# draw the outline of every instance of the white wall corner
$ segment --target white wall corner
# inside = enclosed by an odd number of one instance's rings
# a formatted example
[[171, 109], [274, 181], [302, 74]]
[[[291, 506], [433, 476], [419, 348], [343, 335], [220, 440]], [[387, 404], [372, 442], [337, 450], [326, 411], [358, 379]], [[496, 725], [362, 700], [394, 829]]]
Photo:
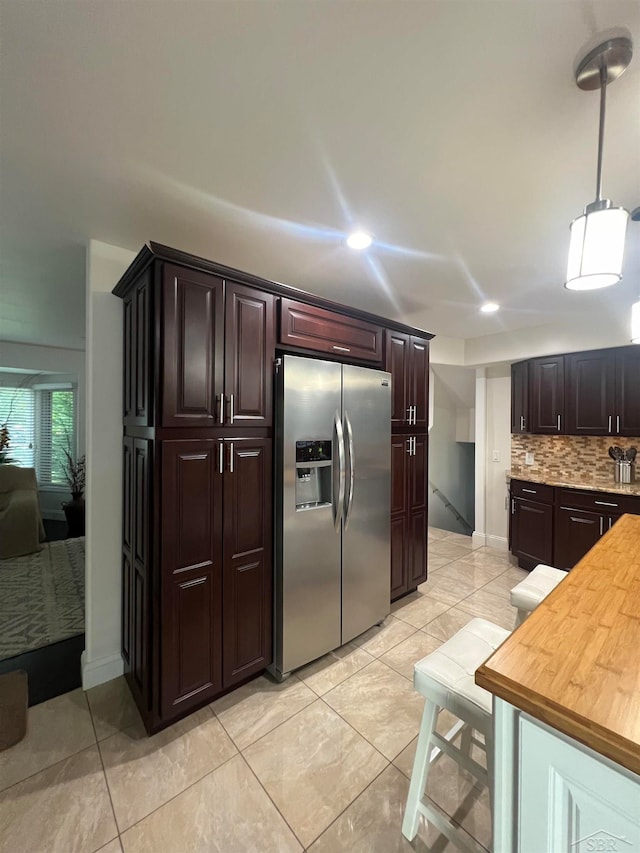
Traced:
[[484, 535], [486, 531], [486, 466], [487, 444], [487, 381], [485, 368], [476, 368], [475, 418], [475, 504], [474, 537], [480, 534]]
[[91, 688], [112, 680], [124, 674], [124, 663], [121, 654], [115, 654], [107, 657], [92, 661], [87, 661], [87, 651], [82, 651], [81, 660], [82, 688], [86, 691]]
[[507, 552], [508, 550], [508, 539], [509, 538], [492, 534], [486, 534], [485, 538], [486, 540], [486, 545], [495, 549]]
[[483, 532], [479, 532], [474, 530], [472, 534], [472, 547], [475, 548], [483, 547], [487, 545], [487, 537]]

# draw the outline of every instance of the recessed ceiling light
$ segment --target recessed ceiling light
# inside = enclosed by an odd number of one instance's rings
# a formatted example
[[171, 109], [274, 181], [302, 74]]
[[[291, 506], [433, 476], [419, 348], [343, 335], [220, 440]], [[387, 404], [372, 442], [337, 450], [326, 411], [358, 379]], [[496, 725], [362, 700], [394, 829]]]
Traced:
[[372, 242], [372, 237], [364, 231], [356, 231], [349, 235], [346, 242], [348, 246], [353, 249], [360, 250], [368, 248]]
[[499, 310], [500, 307], [499, 304], [492, 302], [488, 302], [482, 305], [480, 310], [484, 313], [493, 313]]

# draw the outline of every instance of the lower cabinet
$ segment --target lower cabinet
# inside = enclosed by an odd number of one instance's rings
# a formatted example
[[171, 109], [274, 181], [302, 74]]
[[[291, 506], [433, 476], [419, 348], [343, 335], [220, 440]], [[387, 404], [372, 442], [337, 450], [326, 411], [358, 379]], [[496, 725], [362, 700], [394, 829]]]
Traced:
[[578, 509], [567, 506], [556, 507], [555, 520], [554, 551], [554, 565], [560, 568], [571, 568], [580, 560], [612, 525], [619, 516], [610, 516]]
[[[190, 440], [166, 440], [157, 442], [157, 522], [152, 524], [158, 546], [158, 560], [147, 567], [147, 582], [143, 603], [136, 606], [144, 612], [126, 633], [130, 661], [144, 660], [146, 665], [149, 701], [140, 710], [150, 732], [195, 709], [234, 685], [265, 669], [271, 663], [272, 625], [271, 439], [261, 438], [233, 438]], [[125, 602], [140, 599], [126, 550], [124, 564]], [[127, 672], [129, 683], [140, 681], [132, 664]], [[133, 524], [127, 523], [125, 506], [125, 529], [136, 528], [135, 511], [132, 516]], [[134, 693], [140, 706], [144, 696], [139, 688]]]
[[428, 454], [428, 435], [409, 436], [393, 435], [391, 446], [391, 600], [395, 599], [414, 589], [427, 578], [427, 517], [428, 503], [427, 480]]
[[520, 565], [526, 569], [532, 569], [539, 563], [551, 564], [552, 560], [553, 536], [553, 506], [517, 497], [512, 499], [511, 536], [511, 551], [518, 559]]

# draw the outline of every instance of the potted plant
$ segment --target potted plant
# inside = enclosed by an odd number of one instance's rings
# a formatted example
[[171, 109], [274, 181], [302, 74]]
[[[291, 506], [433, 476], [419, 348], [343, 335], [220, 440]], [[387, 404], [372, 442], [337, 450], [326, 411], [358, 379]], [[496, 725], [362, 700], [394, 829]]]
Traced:
[[72, 495], [72, 500], [62, 505], [67, 520], [68, 536], [74, 538], [85, 535], [85, 509], [84, 492], [86, 480], [86, 458], [84, 454], [76, 460], [68, 450], [64, 449], [66, 460], [64, 467], [66, 479]]

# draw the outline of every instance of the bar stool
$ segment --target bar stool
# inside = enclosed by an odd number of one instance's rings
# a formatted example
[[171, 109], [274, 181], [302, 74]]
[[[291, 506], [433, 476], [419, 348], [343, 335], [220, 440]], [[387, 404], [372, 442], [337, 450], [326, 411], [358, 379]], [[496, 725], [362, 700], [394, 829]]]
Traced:
[[511, 604], [517, 609], [515, 627], [521, 625], [528, 616], [555, 587], [568, 575], [566, 571], [541, 563], [536, 566], [527, 577], [512, 589], [510, 595]]
[[[416, 663], [414, 667], [414, 688], [426, 698], [402, 827], [403, 836], [412, 842], [417, 832], [421, 814], [451, 841], [463, 850], [475, 853], [482, 848], [452, 822], [447, 815], [424, 797], [430, 767], [444, 752], [488, 787], [492, 799], [493, 775], [493, 747], [492, 698], [490, 693], [474, 683], [475, 671], [511, 633], [484, 619], [474, 618], [434, 652]], [[460, 720], [443, 738], [436, 730], [438, 715], [445, 708]], [[486, 770], [470, 756], [472, 742], [485, 749], [487, 764]], [[451, 742], [462, 729], [462, 735], [460, 748]], [[484, 737], [484, 743], [473, 736], [473, 731], [480, 732]]]

